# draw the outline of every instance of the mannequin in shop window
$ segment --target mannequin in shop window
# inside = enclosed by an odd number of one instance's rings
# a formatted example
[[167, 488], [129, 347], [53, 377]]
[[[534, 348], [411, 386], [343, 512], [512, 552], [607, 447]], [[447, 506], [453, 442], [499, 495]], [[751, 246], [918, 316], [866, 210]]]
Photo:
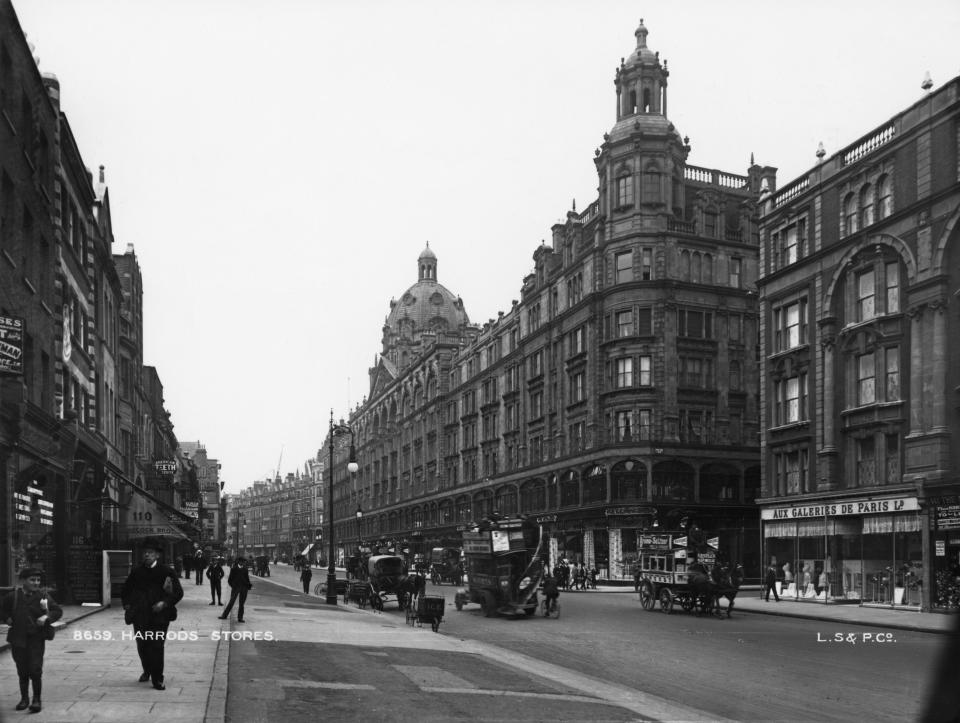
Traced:
[[794, 575], [792, 571], [790, 561], [783, 564], [783, 596], [795, 596], [796, 592], [794, 587], [792, 591], [791, 588], [794, 584]]
[[815, 597], [816, 594], [813, 587], [812, 576], [812, 570], [809, 563], [803, 566], [801, 593], [803, 597]]

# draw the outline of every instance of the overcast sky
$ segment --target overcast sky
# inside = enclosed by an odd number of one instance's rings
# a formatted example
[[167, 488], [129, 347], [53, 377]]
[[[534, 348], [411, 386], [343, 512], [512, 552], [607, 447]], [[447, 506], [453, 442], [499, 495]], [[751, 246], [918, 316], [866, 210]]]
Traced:
[[88, 169], [106, 166], [118, 253], [133, 243], [144, 277], [145, 363], [157, 367], [178, 439], [200, 441], [221, 461], [227, 492], [301, 467], [322, 446], [331, 407], [339, 418], [364, 398], [391, 300], [416, 282], [416, 260], [427, 241], [438, 257], [438, 281], [463, 298], [471, 322], [481, 323], [510, 308], [532, 266], [532, 253], [575, 200], [579, 211], [597, 198], [593, 153], [615, 121], [614, 69], [636, 46], [634, 31], [643, 16], [650, 46], [669, 62], [669, 118], [692, 145], [690, 164], [744, 174], [752, 152], [758, 164], [776, 166], [781, 187], [813, 165], [820, 140], [831, 155], [920, 98], [922, 77], [929, 70], [936, 88], [960, 73], [960, 4], [954, 0], [757, 2], [543, 0], [494, 2], [314, 0], [13, 0], [43, 70], [60, 78], [62, 101]]

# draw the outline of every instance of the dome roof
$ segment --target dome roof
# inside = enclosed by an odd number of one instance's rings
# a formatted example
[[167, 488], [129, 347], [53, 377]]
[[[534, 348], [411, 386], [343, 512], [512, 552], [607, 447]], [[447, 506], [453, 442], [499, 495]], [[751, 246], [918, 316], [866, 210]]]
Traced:
[[418, 258], [418, 281], [406, 290], [399, 300], [391, 300], [391, 310], [386, 322], [385, 337], [415, 342], [423, 332], [455, 332], [469, 325], [469, 321], [462, 300], [437, 281], [437, 257], [428, 245]]
[[656, 113], [647, 113], [626, 116], [620, 119], [609, 133], [609, 141], [617, 141], [627, 137], [637, 131], [642, 131], [658, 133], [672, 133], [679, 138], [679, 134], [671, 122], [663, 115]]
[[402, 325], [407, 325], [409, 331], [416, 335], [425, 331], [455, 330], [470, 323], [464, 308], [462, 300], [436, 281], [424, 279], [409, 287], [399, 300], [391, 302], [391, 311], [386, 322], [392, 331], [400, 334]]
[[633, 52], [626, 61], [625, 65], [632, 65], [638, 62], [651, 63], [659, 63], [658, 54], [647, 47], [646, 40], [648, 34], [648, 30], [643, 23], [643, 18], [634, 34], [637, 38], [637, 46]]

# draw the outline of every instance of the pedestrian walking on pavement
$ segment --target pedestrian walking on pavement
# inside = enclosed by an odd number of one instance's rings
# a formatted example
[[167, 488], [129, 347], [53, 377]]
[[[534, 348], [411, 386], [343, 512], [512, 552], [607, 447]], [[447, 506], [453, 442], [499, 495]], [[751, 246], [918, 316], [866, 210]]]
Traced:
[[182, 566], [184, 573], [184, 578], [190, 580], [192, 576], [192, 562], [193, 558], [192, 553], [193, 552], [182, 554]]
[[210, 582], [211, 592], [211, 601], [210, 605], [218, 604], [222, 607], [222, 579], [225, 574], [222, 565], [222, 559], [218, 557], [214, 557], [211, 561], [205, 573]]
[[148, 538], [143, 544], [143, 563], [131, 572], [123, 586], [121, 594], [122, 605], [125, 611], [125, 623], [133, 625], [136, 644], [143, 671], [139, 679], [140, 683], [150, 681], [156, 690], [165, 690], [164, 679], [164, 649], [166, 633], [171, 621], [177, 618], [176, 604], [183, 598], [183, 590], [178, 577], [172, 569], [160, 563], [163, 547], [159, 541]]
[[[61, 608], [46, 591], [41, 589], [42, 571], [36, 568], [27, 567], [18, 573], [23, 585], [6, 594], [1, 604], [0, 619], [8, 624], [7, 640], [18, 673], [21, 697], [15, 709], [19, 711], [29, 708], [31, 713], [41, 712], [42, 670], [46, 639], [52, 639], [53, 629], [48, 627], [62, 616]], [[33, 685], [33, 700], [29, 699], [29, 685]]]
[[193, 565], [195, 572], [195, 585], [201, 585], [202, 583], [203, 573], [205, 569], [206, 565], [203, 552], [198, 543], [194, 543], [194, 548]]
[[300, 578], [303, 584], [303, 589], [305, 594], [309, 594], [309, 588], [310, 582], [312, 578], [312, 571], [307, 563], [303, 567]]
[[231, 597], [222, 615], [218, 617], [227, 620], [235, 602], [238, 601], [238, 622], [244, 622], [244, 607], [248, 592], [252, 587], [249, 576], [249, 572], [246, 566], [246, 561], [244, 557], [239, 557], [229, 573], [228, 579], [228, 583], [231, 588]]
[[765, 577], [765, 601], [769, 602], [770, 592], [772, 591], [776, 602], [779, 602], [779, 596], [776, 589], [776, 584], [777, 578], [775, 565], [771, 564], [768, 567]]

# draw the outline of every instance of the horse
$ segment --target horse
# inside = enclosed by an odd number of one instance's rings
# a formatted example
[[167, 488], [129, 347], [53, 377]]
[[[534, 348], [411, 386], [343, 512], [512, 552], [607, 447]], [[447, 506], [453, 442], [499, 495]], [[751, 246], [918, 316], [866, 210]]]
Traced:
[[687, 570], [688, 574], [687, 580], [695, 608], [698, 616], [707, 613], [719, 615], [719, 598], [718, 585], [714, 578], [715, 571], [712, 575], [702, 563], [697, 562], [690, 565]]
[[719, 597], [725, 597], [728, 601], [728, 605], [726, 611], [726, 617], [730, 618], [735, 603], [735, 599], [744, 577], [743, 566], [738, 564], [732, 570], [725, 566], [720, 569], [716, 583], [717, 596], [716, 601], [718, 608], [718, 614], [720, 613], [719, 606]]

